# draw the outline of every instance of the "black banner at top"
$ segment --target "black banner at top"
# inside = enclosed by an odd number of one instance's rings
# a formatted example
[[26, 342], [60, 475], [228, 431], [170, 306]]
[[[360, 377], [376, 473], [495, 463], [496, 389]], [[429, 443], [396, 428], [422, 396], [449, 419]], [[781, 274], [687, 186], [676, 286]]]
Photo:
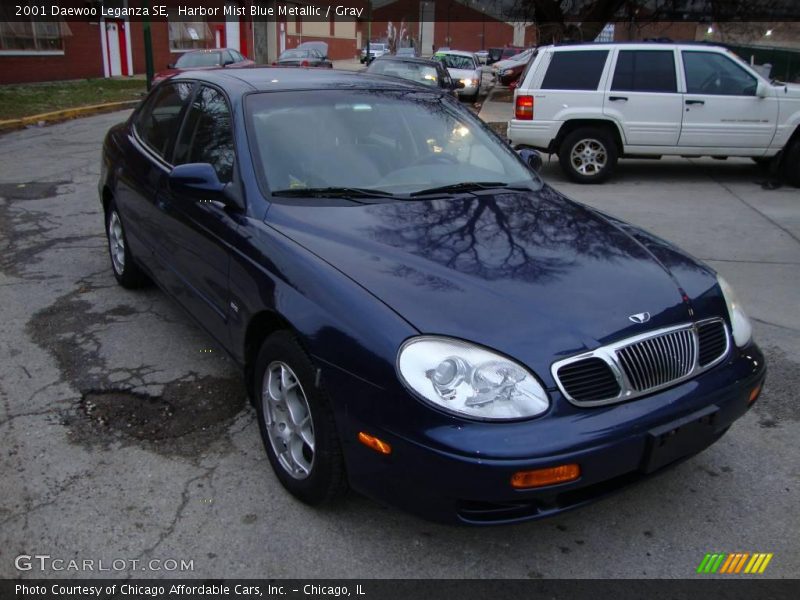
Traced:
[[123, 18], [131, 20], [224, 20], [230, 17], [259, 21], [299, 20], [304, 21], [333, 21], [338, 20], [414, 22], [425, 21], [476, 22], [493, 20], [527, 24], [598, 22], [777, 22], [800, 21], [800, 0], [601, 0], [400, 0], [0, 0], [0, 22], [29, 21], [97, 21], [103, 18]]

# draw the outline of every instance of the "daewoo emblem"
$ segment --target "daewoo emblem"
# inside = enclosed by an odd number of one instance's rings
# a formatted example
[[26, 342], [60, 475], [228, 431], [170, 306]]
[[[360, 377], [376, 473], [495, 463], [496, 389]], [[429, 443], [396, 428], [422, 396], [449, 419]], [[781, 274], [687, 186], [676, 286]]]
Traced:
[[629, 320], [633, 322], [638, 324], [642, 324], [648, 322], [651, 316], [649, 312], [643, 312], [635, 314], [629, 316]]

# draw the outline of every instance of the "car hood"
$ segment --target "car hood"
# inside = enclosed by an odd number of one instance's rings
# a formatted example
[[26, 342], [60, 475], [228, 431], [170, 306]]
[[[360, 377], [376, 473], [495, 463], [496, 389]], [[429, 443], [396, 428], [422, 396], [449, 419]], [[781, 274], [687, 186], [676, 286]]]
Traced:
[[778, 93], [779, 99], [783, 94], [794, 99], [800, 99], [800, 84], [786, 83], [785, 86], [785, 91], [779, 89]]
[[[725, 308], [719, 299], [714, 272], [659, 239], [569, 200], [546, 185], [540, 191], [464, 194], [453, 198], [394, 202], [351, 207], [272, 204], [266, 218], [268, 223], [345, 274], [398, 313], [422, 333], [445, 335], [474, 341], [517, 358], [535, 370], [548, 386], [554, 385], [549, 370], [553, 361], [615, 340], [691, 320], [692, 308], [696, 318]], [[646, 325], [634, 324], [628, 317], [646, 311], [652, 316]]]
[[476, 71], [472, 69], [462, 69], [448, 68], [448, 71], [451, 77], [459, 80], [462, 79], [471, 79], [476, 77]]

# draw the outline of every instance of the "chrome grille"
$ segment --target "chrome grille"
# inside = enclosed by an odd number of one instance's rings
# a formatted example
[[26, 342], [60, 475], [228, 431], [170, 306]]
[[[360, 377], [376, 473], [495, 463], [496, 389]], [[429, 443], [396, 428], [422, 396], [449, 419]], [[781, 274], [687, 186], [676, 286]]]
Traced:
[[705, 366], [715, 361], [719, 356], [727, 351], [728, 342], [725, 325], [722, 321], [709, 321], [699, 325], [697, 329], [698, 333], [699, 353], [698, 362], [700, 366]]
[[617, 397], [620, 392], [620, 385], [612, 370], [606, 362], [599, 358], [590, 358], [562, 366], [558, 371], [559, 379], [570, 395], [577, 400], [589, 401]]
[[659, 387], [684, 377], [691, 372], [695, 364], [696, 348], [694, 329], [683, 329], [653, 337], [621, 348], [616, 351], [622, 367], [633, 389], [639, 392]]
[[730, 346], [730, 337], [723, 319], [715, 318], [650, 332], [611, 344], [586, 353], [555, 362], [550, 370], [561, 391], [570, 402], [580, 406], [596, 406], [629, 400], [676, 384], [697, 375], [721, 362], [727, 354]]

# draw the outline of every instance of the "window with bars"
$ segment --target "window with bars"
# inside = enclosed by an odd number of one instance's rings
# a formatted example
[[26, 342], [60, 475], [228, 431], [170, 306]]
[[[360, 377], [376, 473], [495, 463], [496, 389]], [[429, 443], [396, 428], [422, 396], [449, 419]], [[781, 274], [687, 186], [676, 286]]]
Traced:
[[169, 23], [169, 38], [170, 50], [174, 51], [178, 51], [209, 48], [214, 46], [214, 39], [210, 29], [205, 21], [186, 21], [174, 19], [171, 17]]
[[52, 21], [34, 21], [0, 21], [0, 51], [13, 52], [64, 52], [64, 38], [72, 34], [66, 22]]

